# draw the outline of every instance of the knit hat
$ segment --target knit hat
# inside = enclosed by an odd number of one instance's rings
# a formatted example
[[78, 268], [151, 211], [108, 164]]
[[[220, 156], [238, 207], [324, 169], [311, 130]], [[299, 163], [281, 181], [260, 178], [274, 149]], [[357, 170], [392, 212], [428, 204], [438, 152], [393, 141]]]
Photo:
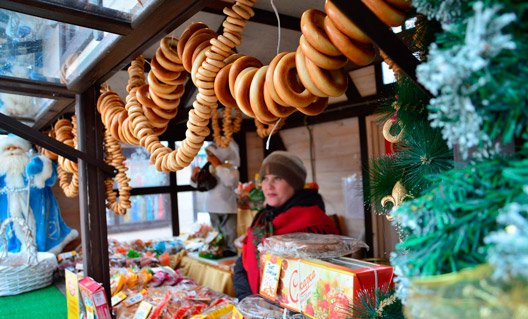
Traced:
[[283, 151], [275, 151], [265, 158], [261, 165], [260, 174], [263, 177], [268, 174], [277, 175], [284, 179], [297, 191], [303, 189], [307, 174], [306, 169], [301, 159], [297, 156], [291, 153]]

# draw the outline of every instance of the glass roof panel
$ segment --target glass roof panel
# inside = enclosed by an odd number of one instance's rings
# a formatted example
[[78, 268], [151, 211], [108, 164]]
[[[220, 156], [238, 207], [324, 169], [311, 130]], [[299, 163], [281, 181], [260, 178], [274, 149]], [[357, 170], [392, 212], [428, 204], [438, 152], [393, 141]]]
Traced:
[[87, 12], [100, 14], [113, 18], [117, 18], [132, 21], [139, 16], [158, 0], [87, 0], [83, 1], [75, 0], [46, 0], [46, 2], [54, 3], [60, 5], [65, 6]]
[[[103, 0], [101, 5], [105, 7], [124, 12], [129, 13], [132, 21], [143, 13], [148, 8], [157, 1], [155, 0]], [[79, 0], [71, 0], [73, 3]], [[99, 2], [98, 0], [93, 2]]]
[[27, 123], [34, 123], [35, 119], [40, 117], [56, 100], [15, 94], [4, 93], [0, 93], [0, 113], [10, 116], [20, 121]]
[[67, 84], [87, 70], [96, 63], [101, 54], [105, 52], [119, 37], [118, 35], [31, 16], [7, 10], [0, 9], [0, 75], [11, 76], [24, 79], [38, 80], [55, 83], [62, 83]]

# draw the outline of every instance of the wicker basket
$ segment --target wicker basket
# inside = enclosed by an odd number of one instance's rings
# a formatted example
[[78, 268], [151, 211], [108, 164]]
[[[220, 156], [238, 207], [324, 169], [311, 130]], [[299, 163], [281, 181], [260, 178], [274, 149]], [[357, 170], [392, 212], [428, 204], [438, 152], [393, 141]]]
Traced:
[[[29, 228], [23, 219], [10, 217], [12, 218], [5, 219], [0, 228], [0, 235], [4, 243], [5, 251], [0, 258], [0, 296], [14, 295], [44, 287], [51, 285], [53, 278], [53, 273], [57, 267], [57, 262], [55, 254], [44, 252], [38, 252], [33, 237]], [[22, 227], [28, 243], [26, 252], [16, 253], [9, 253], [7, 248], [6, 233], [7, 226], [10, 222], [17, 223]]]

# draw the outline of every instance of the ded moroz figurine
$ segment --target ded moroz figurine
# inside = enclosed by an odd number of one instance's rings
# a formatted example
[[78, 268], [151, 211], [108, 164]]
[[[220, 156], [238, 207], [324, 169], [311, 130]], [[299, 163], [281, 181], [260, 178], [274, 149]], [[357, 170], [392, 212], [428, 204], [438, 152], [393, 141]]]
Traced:
[[[57, 181], [56, 164], [46, 157], [41, 155], [31, 156], [31, 143], [13, 134], [9, 134], [0, 138], [0, 223], [11, 217], [22, 218], [28, 226], [34, 238], [37, 251], [59, 254], [67, 244], [78, 237], [78, 231], [66, 225], [61, 215], [58, 205], [51, 188]], [[24, 251], [27, 246], [27, 238], [23, 234], [20, 223], [11, 223], [7, 228], [7, 245], [10, 252]], [[0, 241], [0, 249], [4, 249], [4, 241]], [[30, 192], [28, 198], [28, 188]]]

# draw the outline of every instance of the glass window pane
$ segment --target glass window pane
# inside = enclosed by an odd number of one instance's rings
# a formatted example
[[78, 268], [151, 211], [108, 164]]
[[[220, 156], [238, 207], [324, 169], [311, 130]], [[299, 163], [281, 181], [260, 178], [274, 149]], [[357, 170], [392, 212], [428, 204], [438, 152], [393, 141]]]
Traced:
[[[131, 207], [126, 215], [119, 216], [108, 210], [107, 211], [107, 225], [123, 229], [137, 229], [153, 227], [166, 226], [171, 224], [171, 213], [170, 194], [151, 194], [149, 195], [145, 195], [131, 196], [132, 207]], [[128, 227], [130, 226], [137, 226], [135, 227]]]
[[20, 121], [32, 123], [35, 118], [39, 118], [41, 114], [51, 106], [56, 101], [53, 99], [41, 98], [16, 94], [0, 93], [0, 113], [10, 116]]
[[196, 219], [196, 216], [194, 212], [194, 203], [193, 196], [194, 198], [193, 192], [178, 192], [177, 197], [178, 195], [178, 205], [179, 223], [180, 233], [187, 233], [194, 223]]
[[53, 2], [61, 5], [65, 5], [71, 8], [76, 8], [83, 11], [96, 13], [115, 18], [127, 19], [132, 21], [140, 15], [153, 4], [158, 0], [89, 0], [85, 1], [73, 0], [46, 0], [49, 2]]
[[[205, 141], [199, 152], [195, 158], [190, 165], [179, 171], [178, 170], [176, 174], [177, 185], [189, 185], [193, 167], [202, 167], [207, 161], [207, 157], [205, 149], [211, 142]], [[181, 142], [177, 141], [176, 144], [176, 148], [180, 147]]]
[[193, 228], [192, 226], [197, 223], [201, 223], [210, 224], [209, 214], [205, 210], [205, 192], [196, 192], [180, 192], [177, 194], [178, 198], [178, 206], [180, 229], [180, 233], [189, 233]]
[[413, 17], [405, 21], [405, 29], [411, 29], [415, 27], [416, 19], [416, 17]]
[[145, 187], [168, 186], [170, 183], [169, 174], [157, 171], [154, 165], [150, 161], [150, 155], [145, 148], [122, 144], [124, 155], [127, 159], [125, 163], [128, 168], [127, 176], [131, 178], [130, 186], [134, 188]]
[[393, 70], [389, 68], [389, 65], [387, 64], [388, 63], [382, 62], [382, 70], [383, 80], [383, 84], [388, 84], [396, 82], [396, 78]]
[[55, 83], [61, 82], [67, 84], [80, 75], [96, 63], [102, 53], [106, 51], [119, 37], [118, 35], [31, 16], [7, 10], [0, 9], [0, 75], [10, 76], [25, 79], [37, 80]]

